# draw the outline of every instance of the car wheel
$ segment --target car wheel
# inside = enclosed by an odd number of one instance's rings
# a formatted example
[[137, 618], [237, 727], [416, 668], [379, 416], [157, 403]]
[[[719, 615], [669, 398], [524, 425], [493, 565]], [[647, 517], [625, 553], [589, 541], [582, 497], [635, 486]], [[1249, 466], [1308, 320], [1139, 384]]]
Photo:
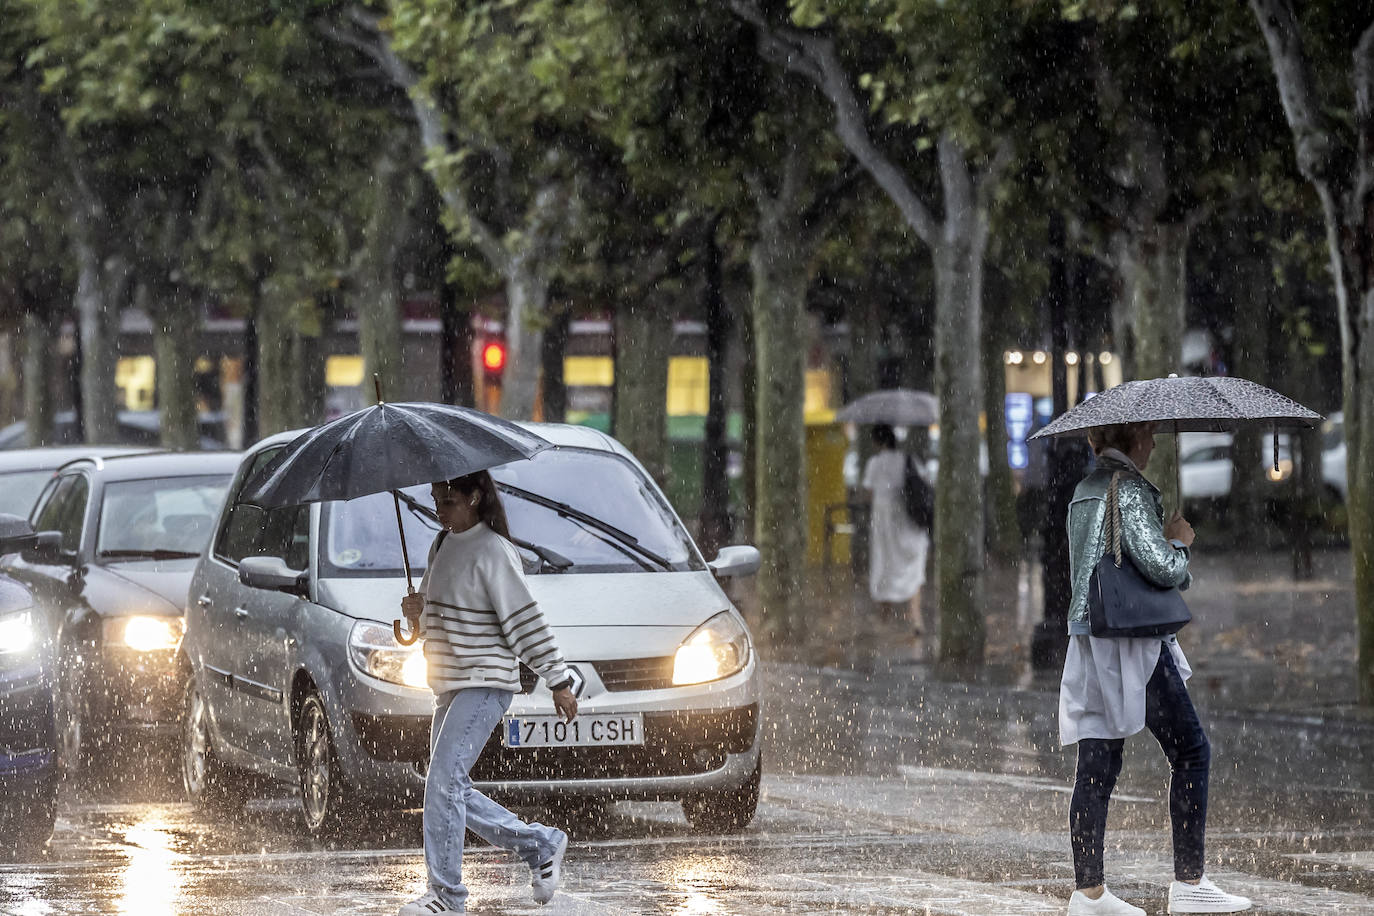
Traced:
[[35, 794], [8, 798], [0, 815], [0, 859], [11, 861], [23, 861], [32, 859], [42, 854], [50, 841], [54, 830], [57, 792], [56, 777], [39, 784]]
[[241, 780], [235, 777], [233, 770], [215, 757], [210, 729], [208, 704], [197, 679], [193, 676], [187, 679], [183, 711], [181, 749], [181, 770], [183, 787], [189, 801], [200, 807], [219, 812], [237, 810], [247, 803]]
[[754, 818], [759, 797], [762, 755], [747, 782], [737, 789], [699, 793], [682, 799], [683, 811], [694, 831], [703, 834], [733, 833], [744, 829]]
[[312, 835], [323, 835], [337, 831], [341, 825], [344, 796], [342, 777], [330, 730], [328, 718], [323, 699], [317, 691], [313, 691], [304, 698], [298, 718], [296, 742], [302, 809], [306, 827]]
[[66, 643], [60, 657], [61, 674], [54, 698], [58, 739], [59, 759], [65, 772], [74, 776], [85, 770], [98, 770], [108, 749], [98, 736], [91, 733], [89, 726], [92, 721], [86, 689], [84, 665], [79, 661], [83, 648]]

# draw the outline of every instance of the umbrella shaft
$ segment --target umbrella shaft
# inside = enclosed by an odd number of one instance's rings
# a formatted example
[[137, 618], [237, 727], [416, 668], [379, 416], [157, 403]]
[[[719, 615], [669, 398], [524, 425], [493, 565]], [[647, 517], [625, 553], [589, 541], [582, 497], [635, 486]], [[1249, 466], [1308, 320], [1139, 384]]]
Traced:
[[393, 490], [392, 492], [401, 544], [403, 564], [407, 580], [408, 592], [414, 593], [411, 568], [408, 557], [408, 550], [401, 511], [399, 494]]

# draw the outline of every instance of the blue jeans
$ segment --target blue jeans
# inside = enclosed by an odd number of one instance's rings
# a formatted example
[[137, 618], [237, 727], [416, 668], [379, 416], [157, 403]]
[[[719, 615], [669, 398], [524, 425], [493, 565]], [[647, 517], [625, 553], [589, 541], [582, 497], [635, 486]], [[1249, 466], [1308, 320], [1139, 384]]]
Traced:
[[431, 737], [431, 756], [426, 780], [423, 819], [425, 855], [429, 886], [452, 910], [464, 911], [468, 892], [462, 881], [462, 860], [466, 828], [493, 845], [512, 850], [533, 868], [551, 856], [561, 837], [561, 831], [535, 823], [529, 825], [473, 787], [469, 774], [494, 729], [499, 725], [512, 700], [511, 692], [492, 688], [471, 688], [445, 693], [437, 698]]
[[[1170, 802], [1175, 878], [1180, 881], [1198, 880], [1204, 874], [1204, 853], [1210, 758], [1210, 746], [1168, 646], [1162, 649], [1157, 666], [1146, 686], [1146, 726], [1157, 739], [1171, 765]], [[1077, 774], [1070, 809], [1070, 827], [1077, 888], [1089, 888], [1104, 884], [1103, 852], [1109, 800], [1122, 766], [1124, 739], [1083, 739], [1078, 742]]]

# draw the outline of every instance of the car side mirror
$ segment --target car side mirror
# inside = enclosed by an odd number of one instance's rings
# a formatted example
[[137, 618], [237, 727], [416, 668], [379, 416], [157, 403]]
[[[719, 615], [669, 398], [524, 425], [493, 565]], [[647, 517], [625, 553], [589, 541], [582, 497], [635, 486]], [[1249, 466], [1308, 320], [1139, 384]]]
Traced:
[[761, 559], [759, 551], [753, 546], [736, 545], [724, 547], [719, 550], [716, 558], [706, 564], [717, 578], [725, 578], [749, 576], [755, 574], [760, 567]]
[[29, 546], [22, 550], [21, 555], [26, 562], [43, 565], [73, 564], [76, 556], [75, 551], [67, 551], [62, 548], [63, 535], [61, 531], [50, 530], [39, 532], [34, 535]]
[[282, 558], [267, 556], [246, 557], [240, 561], [238, 572], [239, 581], [249, 587], [283, 592], [303, 596], [307, 593], [306, 572], [291, 569]]

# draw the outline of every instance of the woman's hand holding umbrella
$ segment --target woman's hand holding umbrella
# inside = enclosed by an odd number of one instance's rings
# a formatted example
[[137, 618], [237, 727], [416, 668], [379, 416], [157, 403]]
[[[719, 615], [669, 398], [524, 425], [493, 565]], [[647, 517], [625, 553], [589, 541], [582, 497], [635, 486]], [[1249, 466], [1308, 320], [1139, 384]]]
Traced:
[[425, 598], [423, 594], [412, 591], [411, 593], [403, 597], [401, 603], [403, 616], [410, 625], [412, 632], [418, 634], [420, 630], [420, 620], [425, 604]]

